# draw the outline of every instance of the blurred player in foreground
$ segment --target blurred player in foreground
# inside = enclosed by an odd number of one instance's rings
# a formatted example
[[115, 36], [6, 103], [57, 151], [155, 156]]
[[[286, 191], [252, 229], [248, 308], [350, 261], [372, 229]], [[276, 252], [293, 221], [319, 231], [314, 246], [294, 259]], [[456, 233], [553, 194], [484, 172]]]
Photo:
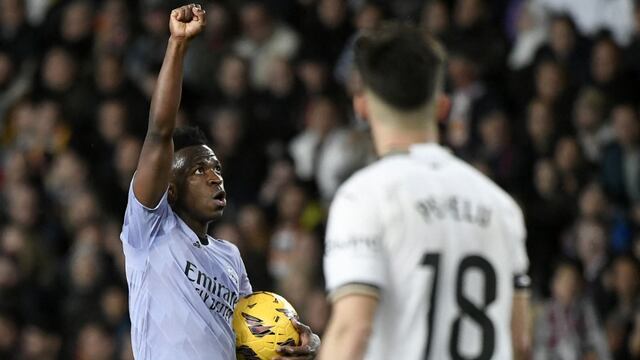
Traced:
[[441, 95], [443, 76], [443, 57], [436, 45], [426, 42], [417, 30], [409, 26], [390, 24], [358, 39], [355, 50], [356, 65], [361, 76], [364, 90], [353, 98], [355, 113], [369, 121], [379, 161], [360, 171], [341, 186], [333, 202], [328, 221], [324, 267], [333, 310], [320, 354], [322, 360], [355, 359], [476, 359], [513, 359], [512, 340], [517, 352], [527, 352], [530, 343], [527, 322], [528, 293], [526, 289], [528, 261], [525, 249], [525, 230], [521, 211], [512, 198], [479, 172], [438, 145], [437, 113], [447, 113]]
[[[126, 271], [130, 294], [131, 336], [135, 358], [139, 360], [185, 359], [220, 360], [235, 360], [235, 339], [231, 323], [234, 308], [239, 298], [252, 292], [238, 249], [229, 242], [215, 239], [207, 235], [208, 224], [221, 216], [226, 202], [220, 163], [200, 131], [194, 128], [174, 133], [176, 117], [181, 96], [182, 68], [189, 41], [203, 30], [205, 23], [205, 14], [199, 5], [187, 5], [171, 11], [169, 27], [171, 34], [151, 105], [148, 130], [131, 187], [121, 237], [126, 258]], [[312, 359], [320, 341], [306, 326], [296, 323], [303, 339], [300, 347], [284, 347], [281, 353], [292, 359]]]

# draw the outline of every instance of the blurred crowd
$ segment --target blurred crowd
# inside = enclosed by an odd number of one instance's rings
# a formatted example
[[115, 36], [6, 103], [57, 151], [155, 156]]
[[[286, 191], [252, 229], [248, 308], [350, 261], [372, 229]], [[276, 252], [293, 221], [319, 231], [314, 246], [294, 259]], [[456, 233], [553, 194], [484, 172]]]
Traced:
[[[322, 267], [323, 232], [328, 206], [337, 187], [356, 170], [375, 160], [366, 122], [353, 115], [349, 96], [361, 85], [353, 69], [353, 44], [358, 33], [392, 19], [416, 23], [427, 37], [437, 38], [447, 48], [446, 91], [452, 103], [448, 119], [441, 124], [442, 142], [513, 195], [525, 210], [534, 302], [534, 359], [640, 359], [640, 92], [635, 88], [640, 82], [640, 3], [629, 0], [290, 0], [230, 1], [212, 0], [204, 3], [208, 18], [206, 32], [192, 42], [186, 61], [179, 124], [199, 125], [205, 131], [222, 163], [229, 204], [223, 219], [212, 226], [211, 234], [239, 245], [254, 289], [276, 291], [290, 300], [313, 330], [321, 335], [330, 310], [323, 290]], [[0, 359], [131, 359], [126, 281], [119, 234], [129, 186], [145, 134], [149, 102], [166, 47], [169, 9], [182, 4], [166, 0], [0, 0]]]

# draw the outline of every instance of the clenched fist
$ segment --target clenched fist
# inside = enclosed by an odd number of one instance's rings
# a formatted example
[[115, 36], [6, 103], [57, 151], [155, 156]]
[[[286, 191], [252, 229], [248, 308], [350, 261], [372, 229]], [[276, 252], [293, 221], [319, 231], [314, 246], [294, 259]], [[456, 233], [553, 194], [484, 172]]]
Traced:
[[191, 4], [172, 10], [169, 23], [170, 33], [173, 38], [178, 39], [190, 40], [198, 34], [204, 29], [206, 22], [205, 12], [199, 4]]

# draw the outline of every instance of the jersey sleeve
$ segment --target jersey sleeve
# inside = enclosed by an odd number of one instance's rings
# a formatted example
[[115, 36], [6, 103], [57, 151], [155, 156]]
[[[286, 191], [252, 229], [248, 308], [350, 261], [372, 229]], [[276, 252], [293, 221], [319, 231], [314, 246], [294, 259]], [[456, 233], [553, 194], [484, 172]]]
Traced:
[[247, 296], [253, 292], [251, 283], [250, 283], [244, 263], [239, 254], [238, 256], [239, 266], [239, 291], [241, 297]]
[[328, 221], [325, 245], [324, 266], [326, 285], [331, 297], [335, 299], [337, 293], [344, 289], [351, 288], [355, 285], [378, 289], [381, 293], [387, 285], [387, 270], [385, 250], [382, 240], [382, 225], [371, 200], [370, 195], [360, 189], [355, 189], [352, 185], [349, 189], [342, 188], [337, 194], [331, 206]]
[[166, 190], [158, 204], [153, 208], [149, 208], [141, 204], [136, 197], [133, 190], [133, 178], [128, 193], [128, 201], [125, 213], [121, 238], [122, 242], [132, 248], [138, 250], [144, 250], [149, 249], [155, 240], [163, 234], [163, 228], [165, 221], [171, 213], [170, 204], [169, 206], [167, 192]]
[[504, 226], [506, 227], [507, 238], [511, 247], [511, 257], [512, 269], [514, 276], [526, 275], [528, 271], [529, 262], [526, 250], [526, 229], [522, 212], [519, 206], [515, 202], [509, 207], [508, 212], [504, 218], [505, 220]]

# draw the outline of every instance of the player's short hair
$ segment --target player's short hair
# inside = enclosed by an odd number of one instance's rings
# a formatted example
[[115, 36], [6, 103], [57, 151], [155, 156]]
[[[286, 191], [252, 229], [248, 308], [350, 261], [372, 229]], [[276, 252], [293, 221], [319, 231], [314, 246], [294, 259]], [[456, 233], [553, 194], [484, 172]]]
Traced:
[[194, 126], [184, 126], [175, 129], [173, 136], [174, 152], [176, 152], [183, 148], [191, 146], [200, 145], [209, 145], [206, 137], [202, 130], [198, 127]]
[[435, 40], [428, 39], [414, 26], [392, 22], [387, 22], [377, 29], [363, 34], [358, 38], [355, 44], [355, 63], [365, 86], [386, 103], [394, 108], [404, 111], [416, 110], [433, 100], [442, 81], [443, 77], [444, 52]]

